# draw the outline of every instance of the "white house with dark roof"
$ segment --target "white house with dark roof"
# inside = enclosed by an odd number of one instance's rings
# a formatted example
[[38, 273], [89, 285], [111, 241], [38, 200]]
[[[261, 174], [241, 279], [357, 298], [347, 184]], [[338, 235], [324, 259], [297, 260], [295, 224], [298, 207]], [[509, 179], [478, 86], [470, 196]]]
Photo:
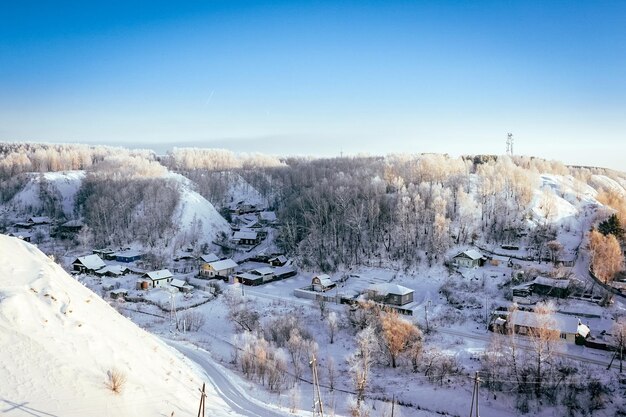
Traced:
[[467, 250], [456, 255], [452, 258], [454, 265], [458, 267], [471, 268], [477, 267], [483, 265], [485, 261], [485, 257], [481, 253], [474, 249], [470, 249], [472, 250]]
[[161, 270], [148, 272], [144, 274], [144, 278], [150, 279], [151, 287], [153, 288], [162, 287], [163, 285], [172, 281], [173, 277], [172, 273], [167, 269]]
[[97, 255], [93, 254], [77, 258], [72, 264], [73, 270], [78, 272], [85, 273], [92, 273], [105, 267], [106, 265], [102, 259]]

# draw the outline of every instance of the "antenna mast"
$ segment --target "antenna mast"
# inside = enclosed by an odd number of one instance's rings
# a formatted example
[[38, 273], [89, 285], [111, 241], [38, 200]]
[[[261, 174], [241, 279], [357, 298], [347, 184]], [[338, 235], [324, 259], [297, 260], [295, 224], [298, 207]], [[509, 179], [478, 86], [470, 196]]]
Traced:
[[506, 146], [507, 144], [506, 153], [507, 155], [512, 156], [513, 154], [513, 146], [514, 142], [513, 135], [512, 133], [508, 133], [507, 137]]

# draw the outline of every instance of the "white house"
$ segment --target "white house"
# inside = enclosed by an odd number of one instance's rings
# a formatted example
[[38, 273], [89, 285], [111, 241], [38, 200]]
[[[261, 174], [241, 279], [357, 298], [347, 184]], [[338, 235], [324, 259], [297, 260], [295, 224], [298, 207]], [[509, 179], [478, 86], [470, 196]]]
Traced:
[[162, 287], [163, 285], [172, 281], [173, 277], [172, 273], [167, 269], [156, 271], [152, 271], [144, 274], [144, 278], [148, 278], [150, 280], [152, 288]]

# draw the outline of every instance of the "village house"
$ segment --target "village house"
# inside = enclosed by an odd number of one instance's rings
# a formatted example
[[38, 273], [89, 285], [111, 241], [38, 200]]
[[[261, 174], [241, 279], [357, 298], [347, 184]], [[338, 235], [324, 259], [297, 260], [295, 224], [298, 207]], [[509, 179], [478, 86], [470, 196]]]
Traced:
[[156, 288], [161, 287], [167, 283], [169, 283], [172, 281], [173, 277], [172, 273], [167, 269], [162, 269], [164, 270], [154, 271], [148, 272], [144, 274], [143, 278], [150, 280], [151, 287]]
[[336, 287], [336, 283], [332, 281], [330, 276], [326, 274], [322, 274], [312, 277], [312, 287], [313, 291], [320, 292], [325, 292], [332, 289]]
[[528, 297], [532, 295], [540, 295], [561, 298], [565, 298], [569, 296], [570, 290], [570, 280], [566, 279], [557, 279], [540, 276], [537, 276], [535, 279], [529, 282], [512, 287], [512, 291], [513, 297]]
[[274, 271], [271, 267], [262, 267], [243, 273], [235, 275], [235, 280], [245, 285], [250, 285], [254, 286], [262, 284], [266, 282], [271, 281], [275, 278]]
[[30, 243], [33, 237], [33, 233], [31, 232], [12, 232], [8, 234], [8, 236], [15, 237], [19, 239]]
[[142, 252], [131, 250], [128, 250], [124, 251], [118, 252], [114, 254], [116, 262], [120, 262], [127, 263], [134, 262], [140, 260], [143, 256]]
[[219, 279], [227, 280], [229, 276], [233, 274], [238, 264], [230, 258], [222, 260], [205, 263], [200, 267], [199, 275], [203, 277], [214, 278], [221, 278]]
[[59, 231], [65, 233], [78, 233], [82, 229], [83, 225], [82, 221], [78, 220], [71, 220], [64, 223], [59, 226]]
[[73, 270], [82, 273], [92, 273], [105, 267], [106, 265], [102, 259], [97, 255], [93, 254], [77, 258], [72, 264]]
[[473, 249], [459, 253], [452, 258], [452, 262], [456, 267], [471, 268], [483, 266], [486, 260], [486, 258], [479, 252]]
[[238, 231], [233, 234], [233, 236], [231, 240], [235, 243], [239, 245], [254, 245], [258, 244], [260, 240], [257, 232], [251, 231]]
[[582, 323], [579, 319], [575, 317], [557, 313], [552, 314], [546, 318], [542, 315], [533, 312], [523, 311], [514, 311], [509, 318], [508, 329], [522, 335], [532, 335], [534, 329], [543, 328], [556, 332], [558, 332], [560, 339], [569, 343], [584, 344], [585, 340], [590, 334], [590, 330], [588, 326]]
[[94, 272], [98, 276], [117, 277], [127, 274], [130, 270], [128, 268], [120, 265], [108, 265]]
[[414, 290], [396, 284], [388, 283], [382, 283], [374, 286], [370, 289], [370, 293], [375, 297], [380, 298], [382, 303], [398, 306], [402, 306], [413, 302], [414, 294]]
[[111, 250], [113, 249], [105, 249], [94, 249], [93, 248], [92, 253], [98, 255], [103, 259], [108, 260], [115, 260], [115, 251]]
[[46, 216], [33, 216], [35, 217], [31, 217], [28, 219], [28, 223], [30, 223], [34, 225], [41, 225], [50, 224], [51, 222], [50, 218]]

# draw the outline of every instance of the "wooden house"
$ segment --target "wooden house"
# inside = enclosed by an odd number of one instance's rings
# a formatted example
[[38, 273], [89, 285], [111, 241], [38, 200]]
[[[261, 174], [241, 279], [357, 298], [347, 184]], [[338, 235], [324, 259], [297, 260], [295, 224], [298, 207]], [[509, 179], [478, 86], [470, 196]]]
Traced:
[[102, 259], [97, 255], [93, 254], [77, 258], [72, 264], [73, 270], [82, 273], [92, 273], [105, 267], [106, 265]]
[[336, 283], [332, 281], [330, 276], [326, 274], [322, 274], [312, 277], [312, 287], [313, 291], [320, 292], [324, 292], [332, 289], [336, 287]]
[[479, 267], [484, 265], [486, 258], [479, 252], [473, 249], [459, 253], [452, 258], [453, 264], [458, 267], [469, 268]]
[[545, 329], [559, 334], [560, 339], [569, 343], [584, 344], [586, 339], [590, 334], [590, 330], [588, 326], [584, 324], [576, 317], [555, 313], [546, 317], [533, 312], [523, 311], [514, 311], [509, 318], [508, 329], [518, 334], [532, 336], [536, 329]]
[[271, 266], [276, 266], [274, 267], [283, 266], [287, 263], [288, 260], [286, 256], [284, 255], [280, 255], [269, 259], [268, 262]]
[[233, 242], [239, 245], [257, 245], [260, 241], [258, 233], [253, 231], [245, 231], [241, 230], [234, 233], [232, 239]]
[[396, 284], [388, 283], [381, 284], [378, 284], [372, 287], [369, 291], [375, 296], [380, 298], [383, 303], [398, 306], [406, 305], [413, 302], [414, 294], [414, 290]]

